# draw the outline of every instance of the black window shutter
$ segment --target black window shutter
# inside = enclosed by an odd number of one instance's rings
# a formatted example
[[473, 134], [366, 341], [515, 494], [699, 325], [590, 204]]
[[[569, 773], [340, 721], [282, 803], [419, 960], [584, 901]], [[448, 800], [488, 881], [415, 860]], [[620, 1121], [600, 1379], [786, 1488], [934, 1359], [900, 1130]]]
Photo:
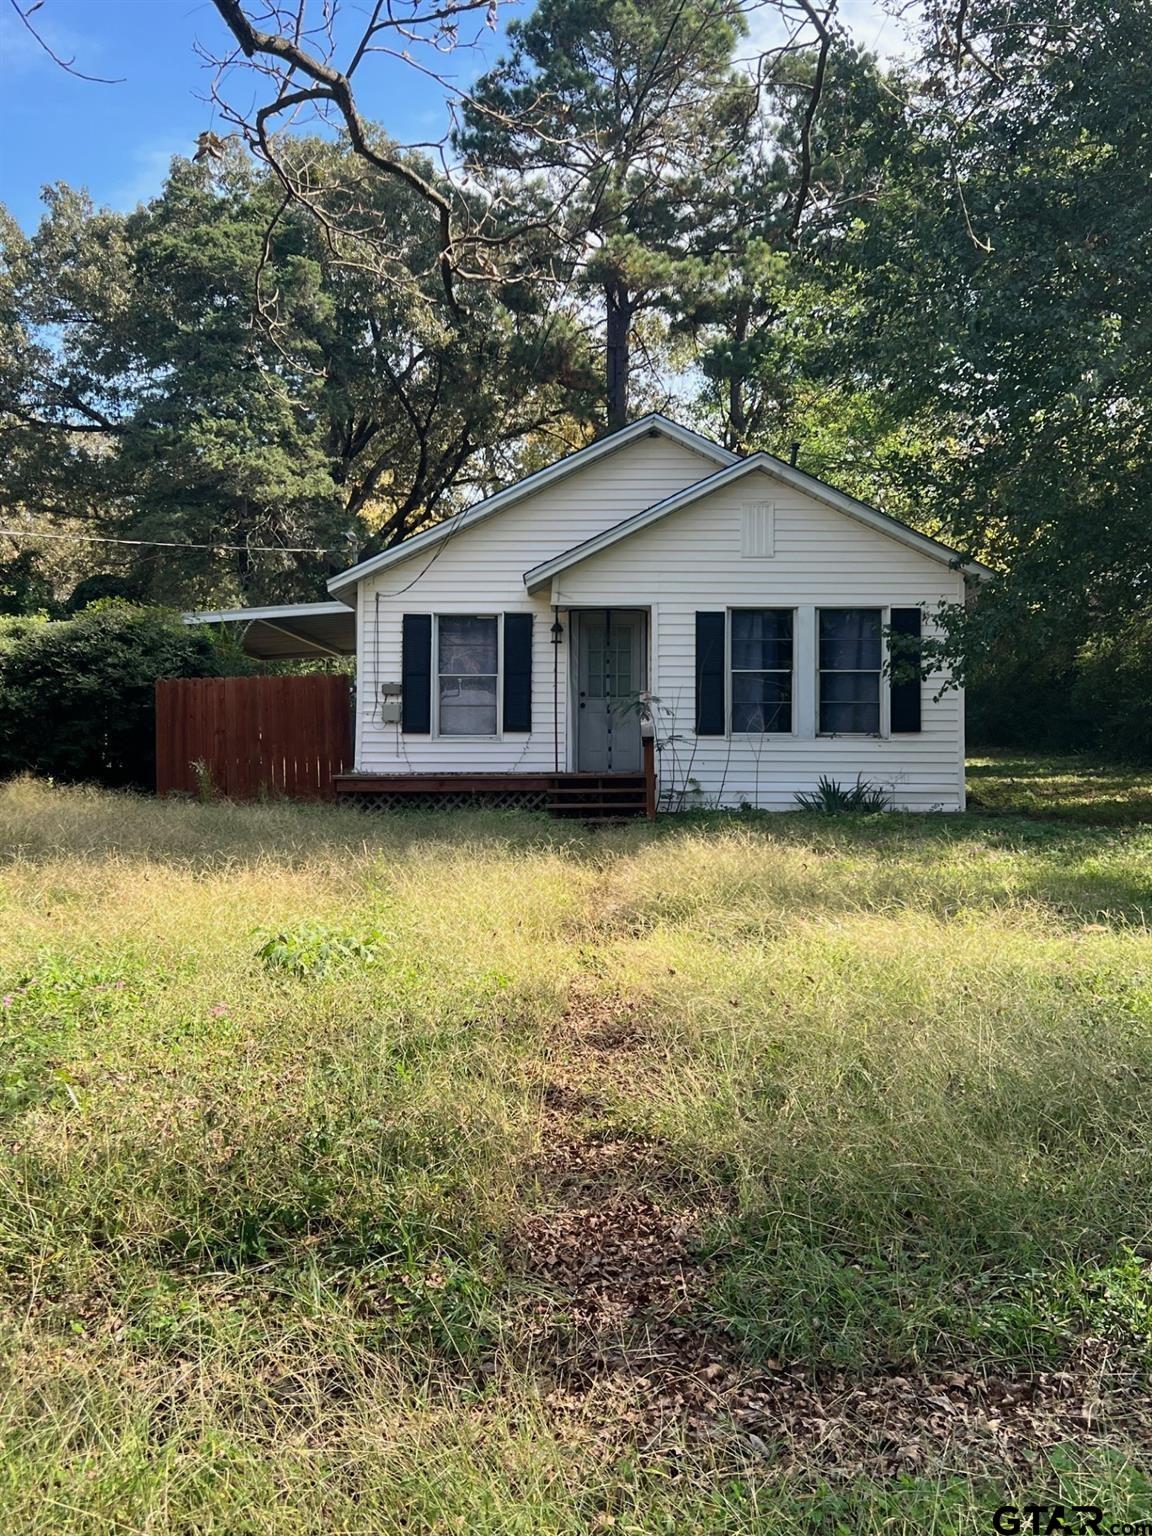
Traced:
[[402, 620], [402, 731], [413, 734], [428, 734], [431, 730], [431, 658], [432, 616], [425, 614], [404, 614]]
[[725, 688], [726, 614], [722, 612], [696, 612], [696, 735], [721, 736], [725, 734]]
[[[912, 733], [921, 731], [921, 678], [917, 675], [906, 679], [890, 681], [890, 728], [893, 733]], [[892, 635], [908, 639], [893, 650], [892, 661], [899, 672], [914, 666], [919, 669], [921, 661], [921, 650], [918, 643], [921, 635], [922, 617], [921, 608], [891, 608], [890, 625]]]
[[503, 677], [503, 729], [507, 732], [530, 732], [532, 728], [532, 653], [533, 615], [529, 613], [504, 613]]

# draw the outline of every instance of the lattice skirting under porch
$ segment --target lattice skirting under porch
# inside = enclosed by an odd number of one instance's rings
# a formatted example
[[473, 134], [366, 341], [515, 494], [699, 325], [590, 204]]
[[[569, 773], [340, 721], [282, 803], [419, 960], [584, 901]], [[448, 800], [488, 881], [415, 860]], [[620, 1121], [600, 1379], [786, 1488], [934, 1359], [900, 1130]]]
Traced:
[[441, 811], [450, 809], [491, 810], [547, 810], [550, 794], [545, 790], [502, 789], [493, 791], [441, 791], [424, 794], [405, 792], [400, 793], [378, 792], [341, 793], [340, 803], [375, 812], [410, 811]]

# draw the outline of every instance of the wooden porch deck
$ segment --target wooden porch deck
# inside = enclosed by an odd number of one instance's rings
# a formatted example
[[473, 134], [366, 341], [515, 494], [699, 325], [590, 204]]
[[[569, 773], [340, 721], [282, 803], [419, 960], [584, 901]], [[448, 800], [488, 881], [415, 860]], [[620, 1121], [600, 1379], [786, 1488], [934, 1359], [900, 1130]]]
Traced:
[[381, 774], [357, 772], [334, 775], [333, 788], [338, 800], [355, 803], [367, 809], [437, 809], [471, 807], [545, 809], [558, 818], [585, 821], [602, 821], [655, 816], [655, 784], [654, 771], [634, 773], [433, 773]]

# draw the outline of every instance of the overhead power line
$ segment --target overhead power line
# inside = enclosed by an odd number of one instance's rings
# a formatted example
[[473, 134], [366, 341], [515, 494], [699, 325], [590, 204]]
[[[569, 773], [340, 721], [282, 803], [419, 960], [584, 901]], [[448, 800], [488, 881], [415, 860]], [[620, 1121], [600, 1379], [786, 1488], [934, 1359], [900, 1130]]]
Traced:
[[266, 546], [207, 543], [192, 543], [138, 539], [130, 539], [70, 533], [45, 532], [0, 528], [0, 535], [12, 538], [69, 540], [73, 541], [98, 542], [109, 544], [187, 550], [208, 550], [224, 552], [259, 552], [324, 554], [331, 552], [325, 547], [303, 546]]

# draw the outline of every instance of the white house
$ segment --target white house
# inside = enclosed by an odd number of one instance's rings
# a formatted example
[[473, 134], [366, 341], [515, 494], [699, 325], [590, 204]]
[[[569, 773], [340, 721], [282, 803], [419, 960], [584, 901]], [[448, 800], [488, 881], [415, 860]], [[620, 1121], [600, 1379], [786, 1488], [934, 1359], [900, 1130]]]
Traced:
[[194, 621], [244, 620], [256, 655], [293, 655], [354, 648], [356, 661], [355, 773], [340, 781], [342, 791], [392, 795], [507, 790], [534, 803], [596, 784], [595, 807], [605, 809], [643, 772], [642, 736], [652, 736], [656, 794], [667, 809], [706, 804], [787, 809], [823, 775], [850, 785], [860, 776], [885, 789], [897, 809], [958, 811], [964, 806], [964, 705], [961, 691], [887, 672], [890, 635], [928, 636], [940, 605], [963, 602], [967, 583], [987, 574], [936, 541], [764, 453], [741, 457], [658, 415], [649, 415], [332, 579], [330, 603], [190, 616]]

